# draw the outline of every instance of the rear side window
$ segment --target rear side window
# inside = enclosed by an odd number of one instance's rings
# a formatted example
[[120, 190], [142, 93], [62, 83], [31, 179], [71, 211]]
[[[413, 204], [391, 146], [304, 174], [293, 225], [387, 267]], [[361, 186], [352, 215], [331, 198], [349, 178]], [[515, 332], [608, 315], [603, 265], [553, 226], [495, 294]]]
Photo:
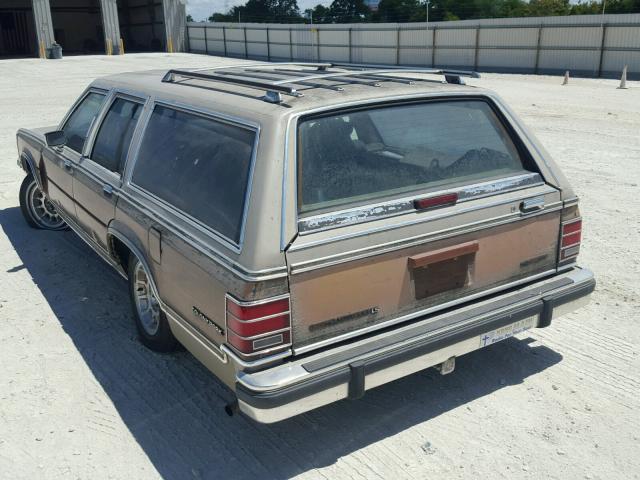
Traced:
[[511, 138], [487, 102], [479, 100], [433, 102], [383, 107], [309, 119], [302, 122], [299, 129], [300, 212], [330, 209], [340, 205], [365, 202], [386, 197], [480, 182], [524, 172], [523, 161]]
[[91, 157], [92, 160], [112, 172], [121, 173], [124, 165], [131, 141], [138, 119], [143, 108], [143, 104], [118, 98], [112, 104], [103, 120], [95, 140]]
[[132, 176], [132, 183], [204, 224], [234, 242], [239, 244], [245, 200], [251, 165], [252, 151], [256, 133], [252, 130], [162, 106], [155, 106], [142, 140]]
[[92, 121], [97, 115], [105, 98], [104, 94], [92, 92], [85, 97], [68, 118], [63, 128], [67, 141], [66, 146], [79, 153], [81, 153]]

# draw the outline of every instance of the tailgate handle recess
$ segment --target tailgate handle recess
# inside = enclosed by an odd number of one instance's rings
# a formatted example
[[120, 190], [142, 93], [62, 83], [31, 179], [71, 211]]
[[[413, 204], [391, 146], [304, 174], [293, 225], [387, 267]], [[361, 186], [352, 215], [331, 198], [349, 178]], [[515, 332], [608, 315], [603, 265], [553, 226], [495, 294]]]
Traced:
[[536, 198], [526, 199], [520, 203], [520, 210], [522, 214], [527, 214], [536, 212], [544, 209], [545, 205], [545, 201], [543, 197], [538, 197]]
[[409, 257], [409, 267], [413, 269], [423, 267], [428, 265], [457, 257], [474, 253], [479, 250], [479, 241], [471, 241], [456, 245], [436, 250], [429, 252], [416, 255]]

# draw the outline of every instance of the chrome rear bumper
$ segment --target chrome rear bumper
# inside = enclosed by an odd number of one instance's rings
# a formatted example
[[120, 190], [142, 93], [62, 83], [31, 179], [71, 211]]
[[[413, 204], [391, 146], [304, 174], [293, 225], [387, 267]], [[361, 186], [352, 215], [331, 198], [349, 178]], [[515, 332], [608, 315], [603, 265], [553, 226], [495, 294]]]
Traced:
[[516, 290], [437, 315], [364, 339], [334, 348], [257, 372], [237, 372], [236, 393], [240, 411], [260, 423], [273, 423], [345, 398], [358, 399], [367, 390], [424, 369], [441, 364], [452, 357], [457, 357], [483, 347], [482, 337], [487, 333], [525, 320], [537, 328], [548, 326], [552, 320], [586, 304], [595, 287], [595, 281], [592, 271], [576, 267], [568, 271]]

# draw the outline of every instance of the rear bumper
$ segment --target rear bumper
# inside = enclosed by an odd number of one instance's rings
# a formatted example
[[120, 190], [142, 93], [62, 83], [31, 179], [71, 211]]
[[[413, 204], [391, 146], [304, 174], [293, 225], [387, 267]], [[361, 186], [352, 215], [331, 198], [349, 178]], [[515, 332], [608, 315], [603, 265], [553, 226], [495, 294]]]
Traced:
[[259, 422], [270, 424], [345, 398], [358, 399], [367, 390], [424, 369], [438, 365], [450, 358], [468, 353], [494, 342], [487, 343], [487, 333], [516, 324], [541, 328], [549, 325], [552, 320], [586, 304], [595, 287], [595, 281], [592, 271], [576, 267], [568, 271], [517, 290], [438, 315], [355, 342], [253, 373], [238, 372], [236, 382], [236, 393], [240, 411]]

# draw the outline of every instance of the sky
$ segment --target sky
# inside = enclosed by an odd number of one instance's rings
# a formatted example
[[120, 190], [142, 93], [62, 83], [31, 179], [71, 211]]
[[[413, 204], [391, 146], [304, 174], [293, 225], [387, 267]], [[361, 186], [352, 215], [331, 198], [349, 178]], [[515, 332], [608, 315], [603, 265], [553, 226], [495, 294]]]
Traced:
[[[191, 14], [195, 21], [201, 21], [209, 17], [214, 12], [218, 12], [222, 13], [228, 10], [235, 5], [241, 5], [247, 2], [245, 0], [187, 0], [186, 6], [188, 14]], [[308, 8], [311, 8], [318, 4], [329, 5], [332, 0], [296, 0], [301, 11], [303, 11]]]

